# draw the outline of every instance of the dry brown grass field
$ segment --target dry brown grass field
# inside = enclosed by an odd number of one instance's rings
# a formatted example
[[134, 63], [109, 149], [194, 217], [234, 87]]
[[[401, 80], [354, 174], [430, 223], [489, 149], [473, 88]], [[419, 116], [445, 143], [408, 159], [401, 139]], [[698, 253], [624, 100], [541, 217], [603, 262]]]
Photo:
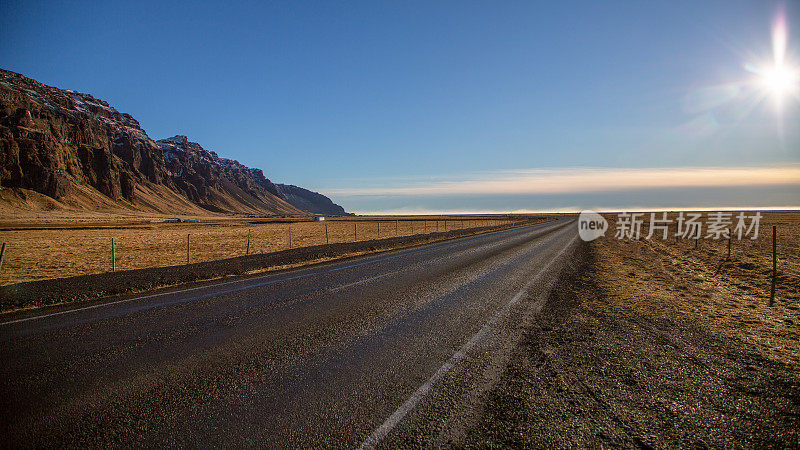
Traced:
[[[598, 282], [616, 299], [614, 306], [632, 308], [640, 313], [672, 318], [681, 318], [737, 338], [769, 358], [783, 361], [800, 368], [800, 225], [800, 212], [763, 212], [758, 239], [731, 239], [731, 256], [728, 260], [728, 240], [702, 239], [698, 241], [670, 238], [664, 241], [660, 237], [647, 240], [647, 228], [643, 228], [641, 240], [614, 239], [616, 214], [606, 214], [610, 227], [606, 237], [593, 241], [598, 251]], [[769, 307], [772, 273], [772, 226], [776, 226], [777, 270], [775, 303]], [[645, 217], [646, 224], [650, 218], [649, 212]]]
[[86, 216], [79, 220], [59, 219], [42, 220], [30, 217], [0, 222], [0, 242], [7, 244], [0, 272], [0, 285], [36, 280], [105, 272], [111, 270], [111, 240], [114, 239], [116, 270], [122, 270], [185, 264], [187, 235], [189, 235], [191, 262], [195, 263], [246, 255], [249, 231], [250, 235], [250, 254], [266, 253], [288, 249], [291, 229], [291, 247], [297, 247], [326, 244], [326, 226], [328, 243], [370, 240], [374, 239], [501, 224], [510, 220], [504, 216], [450, 216], [362, 217], [330, 218], [323, 222], [306, 220], [278, 219], [206, 218], [197, 223], [143, 223], [141, 218], [104, 220], [97, 217]]

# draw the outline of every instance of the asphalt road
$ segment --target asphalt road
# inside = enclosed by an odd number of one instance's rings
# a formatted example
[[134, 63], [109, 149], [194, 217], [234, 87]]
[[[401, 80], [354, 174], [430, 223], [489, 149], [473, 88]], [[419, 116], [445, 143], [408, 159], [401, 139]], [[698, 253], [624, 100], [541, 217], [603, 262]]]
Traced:
[[580, 241], [572, 219], [561, 220], [246, 279], [191, 287], [93, 305], [43, 309], [0, 319], [0, 429], [2, 445], [139, 446], [317, 446], [360, 447], [457, 442], [481, 410], [483, 396], [502, 373], [527, 317], [535, 315]]

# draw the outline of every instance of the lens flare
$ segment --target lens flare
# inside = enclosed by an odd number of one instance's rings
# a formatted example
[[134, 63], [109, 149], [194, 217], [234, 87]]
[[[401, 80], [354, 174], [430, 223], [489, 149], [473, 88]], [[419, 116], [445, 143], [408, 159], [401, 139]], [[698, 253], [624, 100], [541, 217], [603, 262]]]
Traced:
[[763, 91], [768, 95], [772, 96], [776, 104], [780, 108], [787, 97], [796, 96], [800, 90], [800, 70], [789, 62], [786, 57], [787, 52], [788, 28], [784, 10], [780, 10], [773, 21], [772, 30], [773, 61], [767, 65], [763, 65], [752, 71], [759, 77], [758, 81]]
[[772, 31], [773, 57], [776, 67], [780, 67], [783, 66], [786, 52], [787, 34], [787, 28], [785, 15], [785, 11], [781, 9], [776, 16], [773, 22]]

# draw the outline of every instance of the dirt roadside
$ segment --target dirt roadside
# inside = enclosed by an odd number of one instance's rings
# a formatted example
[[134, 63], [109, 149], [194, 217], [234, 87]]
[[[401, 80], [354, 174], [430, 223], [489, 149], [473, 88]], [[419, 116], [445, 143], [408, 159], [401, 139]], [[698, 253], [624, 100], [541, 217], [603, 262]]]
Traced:
[[669, 264], [671, 253], [645, 242], [601, 239], [583, 247], [585, 264], [562, 277], [561, 288], [554, 290], [540, 316], [532, 323], [488, 399], [481, 420], [464, 436], [466, 446], [557, 447], [767, 447], [800, 448], [800, 378], [797, 361], [797, 321], [785, 315], [796, 312], [785, 303], [779, 308], [765, 309], [729, 290], [734, 281], [706, 282], [706, 274], [687, 264]]

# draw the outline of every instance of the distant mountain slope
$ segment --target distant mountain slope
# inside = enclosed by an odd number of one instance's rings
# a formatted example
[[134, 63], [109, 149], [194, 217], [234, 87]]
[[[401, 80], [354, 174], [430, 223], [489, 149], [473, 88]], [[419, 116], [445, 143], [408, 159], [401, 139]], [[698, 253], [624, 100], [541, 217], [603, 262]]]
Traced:
[[347, 214], [342, 207], [334, 203], [327, 197], [321, 194], [299, 187], [293, 185], [277, 184], [278, 190], [288, 202], [299, 209], [322, 215], [343, 215]]
[[[289, 203], [277, 187], [266, 178], [261, 170], [249, 168], [233, 160], [225, 159], [182, 136], [153, 141], [132, 116], [119, 112], [107, 103], [88, 94], [51, 87], [10, 71], [0, 69], [0, 187], [14, 189], [17, 196], [3, 195], [3, 200], [20, 199], [19, 204], [35, 208], [109, 211], [120, 210], [197, 214], [210, 211], [220, 213], [297, 215], [310, 213]], [[44, 203], [24, 202], [26, 188], [52, 199]]]

